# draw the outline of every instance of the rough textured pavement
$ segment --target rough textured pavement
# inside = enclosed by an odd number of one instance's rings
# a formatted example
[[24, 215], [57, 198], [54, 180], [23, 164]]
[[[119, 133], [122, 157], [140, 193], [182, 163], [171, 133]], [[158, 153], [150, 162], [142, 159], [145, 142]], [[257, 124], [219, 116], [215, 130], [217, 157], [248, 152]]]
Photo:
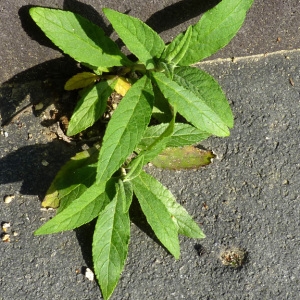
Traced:
[[[181, 259], [176, 261], [136, 225], [132, 224], [132, 234], [127, 264], [112, 299], [299, 299], [300, 252], [299, 223], [300, 142], [299, 137], [300, 72], [299, 1], [262, 1], [256, 0], [248, 15], [245, 25], [235, 39], [221, 52], [199, 66], [216, 77], [229, 99], [235, 118], [235, 126], [228, 139], [211, 138], [201, 144], [217, 153], [217, 157], [211, 165], [198, 171], [180, 172], [162, 171], [152, 168], [147, 169], [164, 183], [201, 225], [208, 238], [198, 241], [181, 237]], [[48, 236], [34, 237], [32, 232], [55, 213], [40, 211], [40, 200], [58, 169], [76, 151], [76, 147], [59, 140], [53, 140], [50, 130], [42, 126], [43, 112], [28, 110], [2, 129], [0, 137], [0, 196], [15, 195], [11, 203], [0, 202], [0, 222], [11, 222], [11, 231], [16, 232], [9, 243], [0, 243], [0, 300], [19, 299], [101, 299], [101, 294], [96, 283], [86, 279], [80, 272], [83, 267], [91, 267], [90, 246], [90, 224], [79, 230]], [[65, 93], [60, 88], [67, 76], [73, 72], [73, 64], [59, 53], [28, 24], [27, 1], [9, 1], [0, 5], [1, 69], [0, 106], [2, 123], [18, 110], [33, 103], [72, 100], [72, 94]], [[195, 6], [197, 1], [129, 1], [120, 3], [107, 1], [85, 1], [89, 6], [68, 0], [64, 1], [48, 1], [47, 6], [77, 10], [102, 24], [95, 11], [107, 6], [138, 16], [160, 30], [165, 40], [169, 40], [195, 19], [182, 23], [187, 17], [175, 18], [182, 9]], [[246, 263], [238, 270], [221, 265], [219, 254], [227, 247], [240, 247], [248, 252]], [[162, 11], [168, 12], [170, 18], [160, 25]], [[43, 1], [30, 1], [34, 5], [44, 5]]]

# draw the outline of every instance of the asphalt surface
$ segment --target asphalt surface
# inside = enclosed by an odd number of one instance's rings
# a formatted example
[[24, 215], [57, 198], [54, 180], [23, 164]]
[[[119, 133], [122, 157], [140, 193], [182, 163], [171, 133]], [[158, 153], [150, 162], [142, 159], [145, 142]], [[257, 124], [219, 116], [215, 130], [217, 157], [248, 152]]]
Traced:
[[[181, 238], [181, 258], [177, 262], [145, 232], [140, 224], [133, 224], [129, 254], [126, 266], [112, 299], [299, 299], [300, 250], [299, 223], [300, 142], [299, 138], [300, 70], [300, 22], [299, 15], [300, 1], [256, 0], [241, 31], [227, 47], [199, 66], [216, 77], [229, 99], [235, 118], [235, 125], [229, 138], [210, 138], [201, 144], [218, 155], [211, 165], [197, 171], [179, 172], [163, 171], [152, 168], [147, 169], [165, 184], [201, 225], [207, 236], [203, 241]], [[97, 283], [90, 281], [81, 274], [83, 268], [92, 267], [90, 249], [92, 225], [88, 225], [79, 230], [54, 235], [34, 237], [32, 232], [56, 213], [40, 210], [40, 200], [59, 168], [79, 148], [61, 140], [53, 139], [53, 134], [42, 121], [48, 109], [39, 111], [29, 109], [2, 128], [0, 139], [0, 196], [15, 195], [11, 203], [0, 202], [0, 222], [11, 222], [11, 242], [0, 242], [0, 300], [45, 299], [102, 299]], [[71, 101], [74, 95], [64, 92], [61, 87], [65, 79], [74, 72], [75, 65], [54, 48], [35, 28], [28, 18], [28, 5], [44, 5], [44, 1], [15, 1], [0, 3], [0, 101], [1, 123], [8, 122], [20, 108], [43, 102], [44, 108], [56, 101]], [[130, 1], [119, 3], [115, 1], [67, 1], [47, 1], [47, 6], [64, 8], [79, 12], [101, 25], [110, 33], [111, 29], [98, 13], [105, 6], [125, 11], [146, 21], [159, 31], [167, 42], [194, 21], [203, 8], [197, 1]], [[246, 262], [239, 270], [224, 266], [219, 258], [221, 252], [228, 247], [238, 247], [246, 251]]]

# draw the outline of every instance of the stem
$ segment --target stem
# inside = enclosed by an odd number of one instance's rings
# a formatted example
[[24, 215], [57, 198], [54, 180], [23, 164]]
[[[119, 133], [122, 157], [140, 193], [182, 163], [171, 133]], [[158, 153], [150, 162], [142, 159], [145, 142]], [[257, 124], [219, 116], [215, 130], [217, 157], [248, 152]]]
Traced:
[[146, 72], [146, 68], [144, 64], [137, 64], [133, 66], [132, 71], [137, 71], [142, 73], [143, 74], [147, 73]]

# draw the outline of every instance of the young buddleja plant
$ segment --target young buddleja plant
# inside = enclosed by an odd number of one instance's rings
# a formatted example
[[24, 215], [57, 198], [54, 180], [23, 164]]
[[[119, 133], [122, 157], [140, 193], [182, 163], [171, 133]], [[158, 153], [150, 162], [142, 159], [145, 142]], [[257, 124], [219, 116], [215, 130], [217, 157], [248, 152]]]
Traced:
[[[185, 209], [177, 203], [171, 192], [158, 181], [143, 170], [143, 166], [151, 161], [157, 166], [177, 169], [186, 168], [195, 168], [210, 161], [212, 154], [199, 155], [199, 149], [191, 146], [212, 135], [224, 137], [229, 135], [229, 130], [233, 125], [233, 116], [228, 102], [219, 85], [209, 74], [191, 65], [209, 56], [227, 44], [234, 36], [242, 24], [253, 0], [224, 0], [204, 14], [198, 23], [177, 36], [170, 44], [166, 45], [156, 32], [140, 20], [107, 8], [102, 10], [121, 39], [138, 60], [132, 61], [120, 51], [115, 43], [105, 35], [103, 30], [79, 15], [67, 11], [38, 7], [30, 8], [30, 15], [50, 40], [64, 52], [93, 71], [78, 73], [66, 83], [65, 89], [69, 90], [81, 88], [80, 97], [70, 121], [67, 134], [71, 136], [81, 132], [94, 124], [106, 112], [108, 98], [115, 91], [123, 96], [110, 118], [101, 144], [79, 153], [63, 166], [52, 183], [42, 204], [43, 206], [57, 208], [58, 214], [34, 232], [37, 235], [55, 233], [76, 228], [97, 218], [93, 239], [92, 251], [95, 274], [100, 285], [104, 299], [109, 299], [117, 284], [126, 261], [130, 232], [130, 221], [129, 210], [135, 195], [149, 224], [162, 245], [178, 260], [180, 253], [178, 234], [200, 239], [206, 236]], [[188, 121], [184, 123], [177, 123], [178, 119]]]

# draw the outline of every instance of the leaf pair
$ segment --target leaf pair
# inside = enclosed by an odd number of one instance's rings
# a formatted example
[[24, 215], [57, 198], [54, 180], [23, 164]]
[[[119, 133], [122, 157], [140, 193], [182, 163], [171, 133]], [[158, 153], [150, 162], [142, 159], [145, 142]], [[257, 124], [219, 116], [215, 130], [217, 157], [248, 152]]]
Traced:
[[173, 254], [176, 259], [178, 259], [180, 255], [180, 250], [178, 237], [178, 233], [194, 238], [204, 238], [205, 236], [198, 226], [183, 207], [177, 203], [174, 197], [168, 189], [167, 189], [154, 178], [143, 171], [141, 171], [140, 175], [136, 177], [132, 180], [133, 188], [134, 192], [137, 197], [139, 202], [148, 222], [158, 238], [165, 247]]

